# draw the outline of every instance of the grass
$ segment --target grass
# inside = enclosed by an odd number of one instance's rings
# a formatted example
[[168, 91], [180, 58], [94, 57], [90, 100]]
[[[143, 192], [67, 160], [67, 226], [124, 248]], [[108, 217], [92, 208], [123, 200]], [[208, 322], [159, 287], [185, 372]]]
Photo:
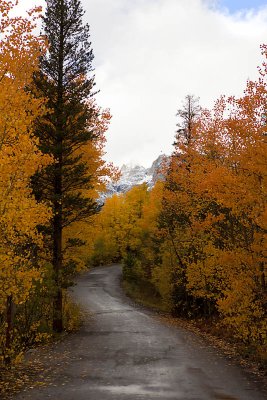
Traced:
[[155, 311], [159, 311], [164, 313], [168, 313], [170, 311], [168, 306], [164, 303], [159, 295], [155, 290], [153, 286], [147, 282], [138, 282], [138, 284], [134, 281], [130, 281], [122, 280], [122, 286], [127, 296], [131, 298], [137, 303], [144, 306], [154, 310]]

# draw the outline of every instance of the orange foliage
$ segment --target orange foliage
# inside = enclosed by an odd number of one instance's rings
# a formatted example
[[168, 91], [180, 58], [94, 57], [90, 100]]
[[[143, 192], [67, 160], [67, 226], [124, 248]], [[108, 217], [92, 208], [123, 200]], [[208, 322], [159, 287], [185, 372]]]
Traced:
[[[120, 237], [119, 242], [127, 279], [151, 282], [164, 301], [175, 313], [199, 316], [220, 316], [222, 322], [240, 339], [248, 343], [267, 347], [267, 293], [266, 242], [267, 212], [266, 208], [267, 146], [266, 142], [267, 128], [266, 106], [267, 90], [267, 62], [264, 62], [257, 82], [248, 81], [244, 95], [240, 98], [219, 98], [212, 111], [199, 110], [196, 99], [187, 95], [188, 115], [186, 107], [177, 114], [185, 119], [177, 131], [175, 147], [165, 174], [165, 182], [159, 182], [151, 192], [143, 192], [141, 186], [115, 200], [120, 202], [120, 216], [118, 221], [108, 225], [102, 220], [104, 229], [109, 229], [109, 237]], [[114, 205], [111, 199], [104, 208], [103, 216], [108, 209], [111, 216]], [[262, 46], [263, 57], [267, 58], [267, 46]]]

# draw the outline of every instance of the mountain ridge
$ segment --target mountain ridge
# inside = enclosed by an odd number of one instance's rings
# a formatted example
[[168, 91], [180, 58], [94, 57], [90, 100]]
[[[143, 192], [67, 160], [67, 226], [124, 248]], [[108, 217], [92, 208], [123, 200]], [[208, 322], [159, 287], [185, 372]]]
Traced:
[[146, 183], [150, 189], [155, 185], [156, 181], [162, 177], [161, 170], [163, 164], [167, 157], [166, 155], [161, 155], [152, 163], [151, 167], [147, 168], [137, 164], [136, 165], [130, 164], [125, 164], [120, 168], [121, 175], [118, 181], [112, 181], [107, 184], [107, 188], [106, 192], [101, 194], [102, 201], [105, 201], [105, 199], [111, 197], [115, 194], [125, 193], [133, 187]]

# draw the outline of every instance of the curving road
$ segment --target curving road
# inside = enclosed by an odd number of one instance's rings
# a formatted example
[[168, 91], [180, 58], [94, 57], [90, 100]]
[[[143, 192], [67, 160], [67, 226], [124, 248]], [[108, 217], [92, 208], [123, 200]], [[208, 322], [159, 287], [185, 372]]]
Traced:
[[117, 266], [97, 268], [79, 278], [73, 294], [87, 311], [91, 313], [80, 332], [70, 336], [53, 349], [53, 358], [60, 360], [53, 372], [53, 381], [50, 386], [35, 388], [16, 397], [16, 399], [53, 400], [207, 400], [267, 400], [267, 394], [256, 380], [225, 358], [212, 348], [208, 347], [202, 339], [188, 331], [167, 326], [155, 319], [153, 313], [146, 311], [135, 305], [126, 297], [120, 287], [121, 267]]

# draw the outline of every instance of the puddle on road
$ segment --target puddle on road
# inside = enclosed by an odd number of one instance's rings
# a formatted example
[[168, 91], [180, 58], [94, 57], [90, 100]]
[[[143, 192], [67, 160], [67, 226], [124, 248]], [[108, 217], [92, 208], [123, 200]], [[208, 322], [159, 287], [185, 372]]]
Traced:
[[155, 398], [157, 397], [172, 398], [176, 394], [172, 391], [170, 391], [166, 386], [166, 389], [162, 389], [162, 384], [160, 388], [157, 386], [149, 386], [147, 387], [139, 385], [129, 385], [127, 386], [99, 386], [97, 389], [100, 391], [104, 391], [119, 395], [123, 394], [124, 395], [152, 395], [154, 399]]
[[[170, 398], [174, 399], [174, 398], [178, 399], [178, 393], [170, 390], [167, 384], [165, 388], [161, 385], [145, 386], [137, 385], [133, 385], [123, 386], [116, 385], [112, 386], [98, 386], [96, 389], [100, 391], [104, 391], [116, 395], [126, 395], [145, 396], [150, 395], [153, 399], [158, 397], [166, 399]], [[225, 394], [217, 392], [213, 392], [207, 397], [217, 400], [238, 400], [237, 398], [230, 395]]]

